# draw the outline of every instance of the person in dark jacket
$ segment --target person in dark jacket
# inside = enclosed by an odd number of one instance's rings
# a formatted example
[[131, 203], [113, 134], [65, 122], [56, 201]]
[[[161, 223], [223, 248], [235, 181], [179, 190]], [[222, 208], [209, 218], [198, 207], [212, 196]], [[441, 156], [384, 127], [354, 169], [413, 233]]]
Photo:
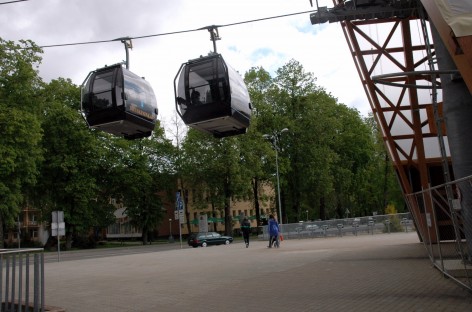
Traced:
[[269, 218], [268, 226], [269, 236], [269, 244], [268, 248], [272, 248], [273, 245], [278, 248], [279, 247], [279, 243], [278, 239], [279, 235], [279, 227], [278, 223], [275, 219], [273, 215], [270, 215]]
[[241, 224], [241, 228], [243, 235], [244, 241], [247, 249], [249, 246], [249, 238], [251, 229], [250, 222], [249, 222], [247, 217], [244, 217], [244, 218]]

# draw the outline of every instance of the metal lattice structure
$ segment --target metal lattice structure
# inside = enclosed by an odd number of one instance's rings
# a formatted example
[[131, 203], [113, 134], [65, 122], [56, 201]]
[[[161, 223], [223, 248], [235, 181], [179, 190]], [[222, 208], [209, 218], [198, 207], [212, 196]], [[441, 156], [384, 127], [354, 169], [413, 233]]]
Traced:
[[[312, 24], [340, 22], [343, 32], [376, 121], [380, 129], [416, 227], [420, 240], [424, 242], [435, 266], [467, 288], [472, 289], [472, 227], [471, 193], [472, 187], [472, 177], [468, 166], [472, 150], [461, 146], [470, 142], [464, 132], [464, 124], [470, 124], [469, 118], [472, 114], [468, 107], [472, 101], [472, 47], [472, 32], [457, 37], [444, 19], [459, 17], [464, 11], [468, 17], [472, 15], [472, 6], [461, 4], [456, 0], [452, 11], [444, 13], [442, 0], [335, 0], [333, 8], [320, 7], [310, 16]], [[447, 102], [443, 105], [442, 82], [447, 88], [444, 93]], [[452, 176], [453, 168], [458, 168], [455, 181]], [[451, 134], [448, 140], [445, 118]], [[462, 31], [468, 28], [466, 19], [463, 25]], [[456, 156], [456, 162], [452, 161], [451, 154]], [[451, 96], [456, 90], [459, 95]], [[458, 6], [463, 10], [458, 13]]]
[[[367, 96], [374, 116], [379, 126], [404, 194], [411, 194], [450, 181], [450, 155], [446, 130], [442, 120], [442, 96], [439, 75], [452, 72], [440, 72], [434, 62], [435, 54], [430, 25], [425, 16], [425, 12], [420, 2], [415, 0], [377, 0], [373, 1], [334, 1], [335, 6], [331, 9], [321, 8], [310, 16], [313, 24], [328, 22], [339, 22], [342, 27], [348, 46]], [[441, 239], [454, 239], [455, 232], [452, 228], [455, 217], [441, 211], [433, 211], [434, 207], [429, 199], [425, 198], [424, 202], [409, 201], [408, 205], [416, 221], [421, 239], [435, 242]], [[429, 227], [440, 227], [441, 237], [426, 235]], [[454, 199], [453, 190], [448, 189], [447, 198]], [[427, 219], [432, 215], [438, 215], [437, 219]]]

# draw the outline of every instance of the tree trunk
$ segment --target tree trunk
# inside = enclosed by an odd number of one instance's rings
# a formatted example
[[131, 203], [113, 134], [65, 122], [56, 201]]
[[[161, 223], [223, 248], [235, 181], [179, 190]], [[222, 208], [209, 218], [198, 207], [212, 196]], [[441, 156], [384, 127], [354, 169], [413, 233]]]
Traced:
[[142, 232], [142, 241], [143, 245], [147, 245], [148, 243], [148, 231], [147, 227], [143, 227]]
[[[212, 218], [216, 219], [216, 211], [214, 203], [212, 201], [211, 205], [212, 213]], [[213, 222], [213, 231], [216, 232], [217, 232], [217, 222]]]
[[224, 199], [225, 219], [225, 235], [232, 236], [233, 229], [232, 226], [231, 204], [230, 206], [231, 199], [231, 191], [230, 184], [231, 186], [230, 178], [227, 178], [224, 187], [225, 201]]
[[[73, 233], [72, 228], [73, 230], [73, 226], [70, 226], [71, 230], [67, 231], [66, 234], [66, 241], [65, 248], [66, 250], [70, 250], [72, 247], [72, 243]], [[59, 239], [58, 244], [60, 244], [60, 240]]]
[[319, 211], [319, 215], [321, 220], [326, 220], [326, 210], [325, 199], [326, 198], [322, 197], [320, 199]]
[[258, 197], [258, 179], [256, 176], [252, 181], [253, 190], [254, 200], [254, 204], [256, 215], [256, 220], [257, 234], [263, 234], [259, 232], [260, 230], [260, 226], [259, 222], [260, 218], [260, 207]]

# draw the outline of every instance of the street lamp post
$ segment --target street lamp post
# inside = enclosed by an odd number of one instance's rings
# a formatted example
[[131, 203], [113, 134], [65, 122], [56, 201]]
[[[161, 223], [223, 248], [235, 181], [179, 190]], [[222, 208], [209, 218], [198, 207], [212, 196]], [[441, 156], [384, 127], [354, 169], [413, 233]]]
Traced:
[[289, 129], [285, 128], [277, 132], [276, 132], [272, 135], [264, 134], [263, 137], [269, 139], [271, 139], [275, 152], [276, 160], [276, 169], [277, 189], [278, 196], [279, 214], [279, 224], [283, 224], [282, 212], [281, 207], [280, 186], [279, 174], [278, 157], [278, 140], [280, 135], [284, 132], [289, 131], [287, 130]]

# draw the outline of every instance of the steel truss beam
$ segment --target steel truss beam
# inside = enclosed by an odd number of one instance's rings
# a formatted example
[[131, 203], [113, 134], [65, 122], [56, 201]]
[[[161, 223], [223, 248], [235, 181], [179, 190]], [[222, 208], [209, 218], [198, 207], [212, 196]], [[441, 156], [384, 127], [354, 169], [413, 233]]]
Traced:
[[[384, 19], [374, 19], [361, 21], [349, 20], [341, 21], [342, 28], [361, 81], [371, 106], [375, 118], [380, 128], [390, 156], [394, 164], [404, 195], [409, 194], [444, 182], [441, 167], [442, 161], [438, 139], [430, 88], [440, 89], [441, 83], [438, 76], [429, 74], [430, 67], [427, 47], [420, 31], [419, 21], [416, 17], [404, 18], [391, 17]], [[432, 213], [431, 200], [424, 200], [424, 206], [419, 207], [417, 202], [409, 202], [410, 209], [415, 217], [415, 220], [426, 220], [424, 214]], [[417, 224], [422, 239], [426, 239], [427, 225], [422, 221]], [[383, 84], [376, 84], [373, 77], [383, 77]], [[442, 116], [442, 103], [438, 100], [440, 116]], [[446, 141], [445, 128], [441, 126]], [[435, 52], [430, 46], [429, 54]], [[436, 241], [438, 237], [432, 237], [431, 241]]]

